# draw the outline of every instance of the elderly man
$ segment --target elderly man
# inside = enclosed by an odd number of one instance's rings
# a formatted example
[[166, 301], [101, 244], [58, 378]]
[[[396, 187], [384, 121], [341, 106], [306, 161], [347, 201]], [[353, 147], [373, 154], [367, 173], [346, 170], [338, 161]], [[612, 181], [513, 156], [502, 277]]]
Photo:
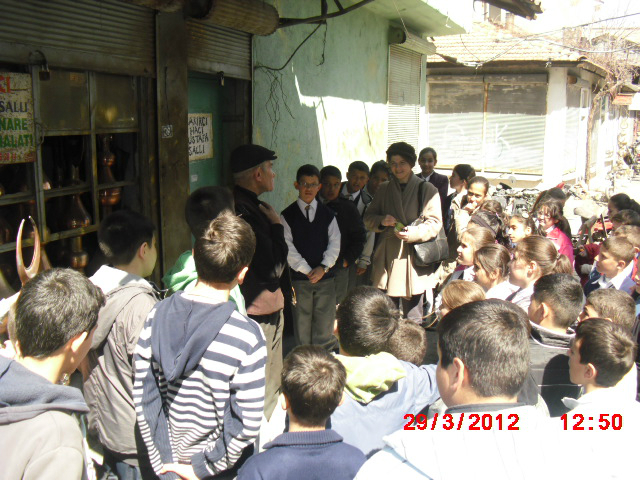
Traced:
[[265, 417], [269, 419], [277, 402], [282, 366], [282, 341], [284, 297], [280, 288], [280, 279], [286, 267], [288, 250], [279, 216], [273, 207], [257, 198], [262, 194], [273, 190], [275, 174], [272, 170], [273, 161], [277, 158], [274, 152], [258, 145], [248, 144], [236, 148], [231, 154], [231, 168], [235, 181], [234, 194], [236, 213], [249, 223], [256, 236], [256, 250], [247, 274], [240, 288], [245, 299], [248, 315], [261, 326], [265, 334], [267, 350], [265, 408]]

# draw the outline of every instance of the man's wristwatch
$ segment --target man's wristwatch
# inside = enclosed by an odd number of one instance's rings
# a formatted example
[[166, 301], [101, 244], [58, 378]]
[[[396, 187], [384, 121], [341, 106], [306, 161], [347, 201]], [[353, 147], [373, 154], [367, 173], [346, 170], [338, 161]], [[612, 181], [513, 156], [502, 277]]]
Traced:
[[330, 268], [322, 264], [320, 264], [320, 266], [324, 271], [324, 273], [327, 273], [330, 269]]

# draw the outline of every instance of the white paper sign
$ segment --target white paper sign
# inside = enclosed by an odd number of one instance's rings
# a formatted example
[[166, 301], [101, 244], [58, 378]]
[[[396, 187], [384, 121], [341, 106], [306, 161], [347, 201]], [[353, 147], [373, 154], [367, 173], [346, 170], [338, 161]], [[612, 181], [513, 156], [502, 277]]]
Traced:
[[205, 159], [213, 157], [212, 115], [210, 114], [188, 114], [189, 157], [189, 161]]

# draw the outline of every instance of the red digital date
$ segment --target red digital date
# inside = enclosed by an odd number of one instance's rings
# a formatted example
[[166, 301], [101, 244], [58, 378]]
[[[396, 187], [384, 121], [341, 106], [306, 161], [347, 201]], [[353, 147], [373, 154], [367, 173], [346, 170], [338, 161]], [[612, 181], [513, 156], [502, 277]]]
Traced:
[[506, 415], [500, 414], [470, 414], [465, 418], [465, 412], [456, 417], [451, 414], [445, 414], [439, 417], [437, 412], [433, 418], [429, 421], [425, 414], [420, 414], [416, 415], [410, 414], [405, 414], [404, 419], [409, 421], [404, 426], [404, 430], [428, 430], [426, 429], [435, 430], [439, 424], [442, 429], [447, 430], [459, 430], [466, 429], [471, 431], [490, 430], [519, 430], [517, 424], [519, 420], [519, 414], [513, 414]]
[[617, 431], [622, 429], [622, 414], [600, 414], [596, 424], [596, 417], [586, 417], [582, 414], [577, 413], [572, 415], [565, 414], [560, 417], [563, 423], [564, 430], [572, 430], [576, 431], [593, 430], [597, 427], [601, 430], [607, 430], [611, 428], [612, 430]]

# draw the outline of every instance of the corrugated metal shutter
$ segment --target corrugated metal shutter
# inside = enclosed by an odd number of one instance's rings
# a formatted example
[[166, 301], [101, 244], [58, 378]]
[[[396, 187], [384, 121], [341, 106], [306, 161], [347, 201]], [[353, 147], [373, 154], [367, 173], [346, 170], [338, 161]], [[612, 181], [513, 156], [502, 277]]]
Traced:
[[407, 142], [418, 150], [421, 92], [422, 55], [398, 46], [390, 46], [389, 65], [388, 122], [388, 144], [401, 141]]
[[[0, 59], [28, 64], [31, 51], [42, 50], [50, 65], [69, 68], [83, 68], [100, 71], [147, 76], [153, 76], [155, 72], [155, 14], [154, 10], [113, 0], [34, 0], [19, 2], [0, 0]], [[34, 60], [40, 59], [35, 55]]]
[[472, 84], [438, 83], [429, 83], [428, 112], [428, 144], [438, 152], [438, 167], [452, 167], [459, 163], [465, 163], [477, 165], [482, 150], [483, 132], [483, 104], [484, 88], [482, 82]]
[[488, 91], [487, 114], [484, 142], [484, 169], [495, 171], [513, 171], [529, 173], [542, 173], [543, 167], [546, 114], [546, 85], [498, 85], [490, 84]]
[[576, 171], [579, 176], [584, 174], [580, 170], [578, 163], [580, 157], [578, 153], [581, 149], [579, 145], [580, 119], [580, 102], [581, 88], [567, 84], [567, 103], [566, 116], [565, 139], [564, 157], [566, 160], [566, 165], [571, 165], [571, 169]]
[[[462, 78], [458, 81], [429, 78], [428, 119], [428, 143], [438, 151], [439, 166], [453, 166], [459, 163], [470, 163], [480, 170], [504, 172], [542, 173], [546, 114], [546, 99], [547, 85], [532, 77], [532, 83], [515, 83], [505, 84], [496, 78], [497, 83], [491, 83], [492, 78], [477, 77], [473, 79]], [[486, 101], [486, 115], [483, 109]]]
[[190, 70], [205, 73], [213, 73], [224, 72], [225, 76], [248, 80], [251, 80], [251, 34], [190, 19], [187, 23], [189, 41], [188, 48], [188, 65]]

